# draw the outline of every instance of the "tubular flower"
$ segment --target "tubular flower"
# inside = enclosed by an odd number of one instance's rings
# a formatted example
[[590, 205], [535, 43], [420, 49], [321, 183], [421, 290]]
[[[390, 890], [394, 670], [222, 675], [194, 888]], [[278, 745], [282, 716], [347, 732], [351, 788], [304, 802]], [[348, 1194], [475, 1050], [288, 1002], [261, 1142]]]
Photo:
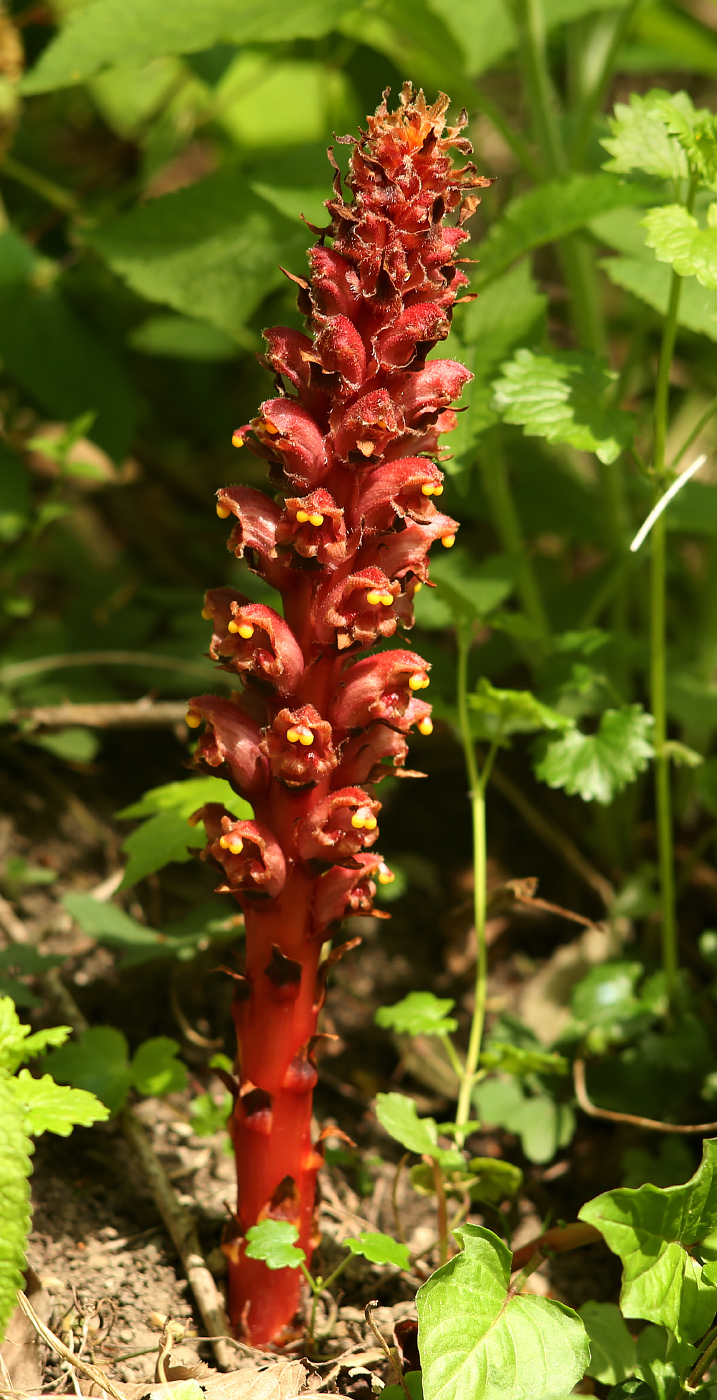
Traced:
[[273, 394], [232, 440], [267, 462], [271, 495], [241, 484], [218, 491], [217, 514], [231, 524], [229, 548], [281, 594], [284, 614], [223, 587], [206, 593], [204, 615], [213, 625], [209, 656], [243, 686], [232, 700], [203, 696], [191, 700], [187, 723], [200, 730], [195, 763], [220, 774], [254, 807], [254, 820], [239, 820], [215, 803], [201, 810], [209, 841], [203, 856], [245, 910], [246, 963], [235, 983], [233, 1014], [238, 1043], [230, 1129], [237, 1160], [238, 1202], [225, 1238], [231, 1321], [243, 1339], [258, 1347], [290, 1341], [300, 1323], [302, 1279], [299, 1270], [269, 1270], [245, 1254], [245, 1232], [260, 1219], [275, 1218], [295, 1222], [307, 1259], [311, 1258], [316, 1177], [322, 1161], [321, 1143], [311, 1141], [313, 1051], [328, 969], [356, 940], [321, 958], [321, 949], [346, 914], [371, 912], [377, 885], [391, 883], [392, 871], [375, 851], [380, 805], [370, 788], [389, 772], [405, 775], [409, 732], [431, 733], [427, 664], [417, 653], [400, 648], [361, 658], [358, 653], [413, 622], [413, 594], [428, 578], [428, 552], [437, 540], [450, 549], [459, 526], [439, 509], [444, 477], [436, 462], [439, 435], [456, 425], [451, 406], [471, 376], [457, 361], [426, 358], [449, 329], [452, 309], [468, 280], [456, 261], [480, 187], [488, 184], [469, 163], [456, 170], [449, 152], [470, 153], [461, 126], [445, 128], [446, 97], [431, 106], [407, 84], [393, 113], [384, 101], [360, 137], [339, 138], [352, 147], [345, 183], [336, 165], [327, 227], [309, 253], [309, 277], [291, 274], [307, 333], [281, 326], [266, 330], [264, 364], [274, 375]]

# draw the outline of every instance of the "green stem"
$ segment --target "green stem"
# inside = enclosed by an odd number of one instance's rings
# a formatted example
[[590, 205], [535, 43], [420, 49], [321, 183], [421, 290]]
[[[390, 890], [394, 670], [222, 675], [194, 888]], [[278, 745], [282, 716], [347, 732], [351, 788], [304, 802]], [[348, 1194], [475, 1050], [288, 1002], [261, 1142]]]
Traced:
[[570, 150], [570, 162], [573, 168], [578, 168], [582, 165], [588, 144], [593, 123], [601, 104], [618, 55], [628, 31], [634, 15], [642, 0], [629, 0], [617, 19], [610, 44], [604, 58], [600, 71], [582, 107]]
[[437, 1202], [437, 1211], [439, 1242], [439, 1261], [440, 1265], [446, 1264], [448, 1257], [449, 1238], [447, 1204], [443, 1171], [437, 1160], [431, 1157], [423, 1158], [430, 1166], [433, 1176]]
[[524, 170], [537, 182], [540, 178], [540, 168], [531, 153], [528, 144], [519, 133], [514, 130], [497, 105], [485, 92], [479, 92], [476, 87], [471, 103], [485, 115], [500, 134]]
[[524, 70], [527, 84], [534, 127], [547, 173], [552, 177], [558, 177], [566, 172], [567, 164], [561, 138], [555, 94], [548, 64], [545, 40], [545, 26], [542, 0], [519, 0], [517, 4]]
[[542, 650], [550, 650], [551, 638], [550, 623], [545, 609], [536, 575], [531, 562], [511, 489], [506, 465], [498, 438], [493, 436], [480, 456], [480, 467], [483, 485], [490, 502], [495, 527], [503, 547], [507, 552], [519, 557], [523, 560], [517, 583], [517, 591], [523, 609], [534, 624], [539, 636], [539, 643]]
[[[485, 807], [485, 784], [495, 755], [492, 749], [482, 777], [479, 771], [471, 730], [468, 706], [467, 669], [471, 636], [459, 627], [457, 635], [458, 646], [457, 695], [459, 728], [470, 788], [469, 795], [472, 811], [474, 886], [474, 917], [476, 940], [475, 1000], [464, 1072], [461, 1080], [455, 1122], [458, 1130], [471, 1118], [471, 1100], [475, 1074], [478, 1066], [484, 1025], [487, 993], [487, 950], [485, 934], [487, 899], [487, 865]], [[456, 1131], [456, 1143], [461, 1147], [466, 1134]]]
[[31, 190], [63, 213], [74, 214], [79, 212], [80, 204], [76, 196], [42, 174], [33, 170], [10, 156], [6, 156], [0, 167], [0, 173], [8, 176]]
[[717, 410], [717, 395], [710, 403], [700, 418], [695, 426], [684, 441], [670, 464], [670, 470], [673, 471], [676, 469], [683, 457], [697, 438], [707, 423]]
[[684, 1384], [683, 1389], [688, 1393], [695, 1391], [700, 1387], [703, 1376], [708, 1370], [717, 1355], [717, 1335], [712, 1340], [704, 1351]]

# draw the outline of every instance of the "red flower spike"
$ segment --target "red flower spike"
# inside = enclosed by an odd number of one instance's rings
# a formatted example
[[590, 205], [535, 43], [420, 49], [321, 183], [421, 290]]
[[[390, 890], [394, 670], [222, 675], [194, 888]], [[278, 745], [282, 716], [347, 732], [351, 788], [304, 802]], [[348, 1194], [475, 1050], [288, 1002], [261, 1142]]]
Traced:
[[261, 1218], [291, 1219], [310, 1264], [316, 1180], [323, 1156], [312, 1136], [313, 1047], [329, 968], [356, 940], [320, 960], [321, 946], [347, 913], [371, 913], [377, 885], [391, 883], [392, 871], [375, 851], [380, 804], [365, 789], [389, 773], [406, 776], [407, 734], [431, 732], [430, 706], [423, 697], [428, 668], [416, 652], [400, 649], [355, 661], [356, 652], [412, 623], [414, 591], [428, 579], [430, 545], [453, 545], [458, 524], [441, 511], [440, 435], [455, 427], [454, 402], [471, 376], [457, 361], [426, 358], [448, 331], [452, 310], [468, 279], [455, 263], [483, 180], [470, 164], [454, 168], [450, 151], [471, 152], [459, 125], [444, 129], [447, 97], [430, 106], [406, 85], [395, 113], [383, 102], [359, 138], [338, 138], [351, 148], [346, 181], [335, 164], [327, 227], [309, 254], [310, 280], [290, 270], [307, 333], [285, 327], [267, 329], [264, 362], [276, 384], [256, 418], [233, 437], [266, 462], [280, 501], [244, 485], [218, 492], [218, 514], [233, 521], [229, 547], [282, 596], [276, 611], [226, 588], [209, 590], [204, 612], [214, 625], [209, 655], [244, 685], [242, 702], [203, 696], [192, 702], [187, 723], [200, 729], [197, 764], [224, 775], [254, 803], [256, 820], [241, 822], [214, 803], [203, 810], [209, 841], [204, 857], [245, 912], [246, 960], [231, 1008], [238, 1042], [236, 1098], [229, 1122], [237, 1163], [237, 1208], [223, 1246], [228, 1266], [228, 1306], [234, 1331], [254, 1347], [280, 1346], [300, 1335], [301, 1273], [247, 1258], [243, 1236]]
[[207, 695], [190, 699], [187, 718], [198, 717], [207, 721], [207, 726], [198, 743], [194, 759], [202, 761], [214, 770], [226, 764], [229, 778], [242, 795], [252, 800], [265, 789], [268, 779], [268, 767], [259, 747], [261, 734], [258, 724], [233, 700]]
[[282, 709], [266, 732], [260, 746], [262, 752], [268, 759], [273, 776], [290, 787], [303, 787], [316, 784], [336, 767], [338, 759], [333, 747], [331, 726], [312, 705], [306, 705], [296, 710]]

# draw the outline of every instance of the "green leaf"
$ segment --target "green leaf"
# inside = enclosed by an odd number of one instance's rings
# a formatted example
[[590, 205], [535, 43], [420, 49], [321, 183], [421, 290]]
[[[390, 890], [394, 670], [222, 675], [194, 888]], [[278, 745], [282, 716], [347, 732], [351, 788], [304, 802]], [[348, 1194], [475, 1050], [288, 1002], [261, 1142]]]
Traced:
[[391, 1237], [382, 1233], [362, 1232], [359, 1237], [346, 1239], [345, 1243], [353, 1254], [362, 1256], [370, 1262], [379, 1265], [392, 1265], [407, 1272], [410, 1267], [410, 1257], [408, 1247], [398, 1242]]
[[27, 1131], [34, 1137], [49, 1131], [61, 1136], [69, 1136], [74, 1126], [91, 1126], [94, 1122], [106, 1120], [110, 1116], [108, 1108], [92, 1094], [82, 1089], [65, 1087], [55, 1083], [49, 1073], [35, 1079], [28, 1070], [23, 1069], [10, 1083], [24, 1111]]
[[458, 1022], [448, 1014], [456, 1003], [450, 998], [439, 998], [429, 992], [412, 992], [393, 1006], [380, 1007], [375, 1014], [375, 1021], [381, 1027], [395, 1030], [397, 1034], [413, 1036], [426, 1035], [446, 1035], [456, 1031]]
[[130, 1068], [134, 1085], [143, 1095], [160, 1096], [164, 1094], [182, 1092], [187, 1085], [187, 1067], [177, 1059], [180, 1047], [177, 1041], [167, 1037], [161, 1036], [148, 1039], [140, 1045], [133, 1057]]
[[250, 819], [254, 812], [248, 802], [237, 796], [226, 780], [210, 777], [201, 777], [170, 783], [146, 792], [140, 800], [123, 809], [116, 814], [121, 819], [144, 817], [148, 819], [125, 838], [122, 847], [129, 857], [121, 888], [127, 888], [171, 862], [186, 862], [192, 858], [190, 848], [201, 848], [207, 843], [203, 826], [189, 826], [188, 819], [207, 802], [221, 802], [238, 819]]
[[67, 25], [45, 50], [20, 87], [28, 95], [81, 83], [103, 68], [115, 64], [120, 54], [124, 65], [139, 67], [166, 55], [199, 52], [223, 41], [247, 44], [259, 42], [286, 42], [292, 39], [320, 37], [334, 27], [346, 9], [346, 0], [295, 0], [289, 11], [282, 0], [174, 0], [169, 8], [163, 0], [95, 0], [72, 13]]
[[279, 266], [302, 258], [307, 235], [278, 220], [263, 199], [251, 193], [243, 177], [231, 171], [222, 171], [191, 186], [151, 201], [85, 234], [86, 241], [134, 291], [154, 302], [165, 303], [182, 314], [207, 321], [240, 343], [252, 347], [255, 339], [245, 331], [247, 321], [267, 294], [284, 280]]
[[500, 1159], [484, 1157], [473, 1157], [468, 1164], [469, 1170], [474, 1176], [474, 1180], [470, 1187], [470, 1193], [472, 1199], [499, 1205], [505, 1200], [513, 1198], [517, 1195], [523, 1183], [523, 1171], [512, 1163]]
[[654, 719], [637, 704], [603, 712], [597, 732], [591, 736], [575, 728], [549, 744], [543, 757], [535, 766], [536, 776], [553, 788], [563, 788], [569, 795], [578, 795], [585, 801], [596, 801], [606, 805], [647, 767], [654, 751], [650, 736], [654, 726]]
[[512, 594], [523, 566], [523, 561], [520, 556], [512, 554], [491, 555], [477, 564], [461, 549], [437, 559], [432, 567], [431, 578], [436, 585], [439, 600], [445, 600], [456, 619], [478, 620], [486, 617]]
[[503, 1127], [520, 1137], [522, 1149], [529, 1160], [538, 1163], [550, 1162], [559, 1148], [570, 1142], [575, 1129], [575, 1116], [570, 1105], [557, 1103], [546, 1093], [530, 1093], [514, 1078], [496, 1077], [479, 1084], [474, 1091], [473, 1100], [485, 1124]]
[[169, 811], [187, 818], [207, 802], [217, 802], [229, 807], [240, 820], [254, 815], [252, 809], [246, 801], [238, 797], [227, 781], [210, 776], [202, 776], [168, 783], [146, 791], [140, 799], [115, 813], [116, 818], [125, 819], [148, 816]]
[[[655, 261], [647, 262], [642, 258], [618, 257], [601, 260], [600, 265], [614, 284], [629, 292], [652, 307], [662, 316], [666, 315], [670, 296], [671, 272], [668, 267]], [[678, 317], [679, 325], [695, 333], [705, 335], [717, 342], [717, 293], [703, 288], [696, 279], [683, 282]]]
[[503, 738], [516, 733], [531, 733], [540, 730], [563, 730], [572, 728], [573, 721], [544, 705], [529, 691], [500, 690], [494, 687], [486, 677], [481, 677], [476, 691], [468, 697], [471, 709], [478, 714], [477, 730], [479, 737], [492, 738]]
[[[543, 331], [548, 300], [546, 296], [538, 291], [527, 259], [523, 259], [517, 266], [483, 286], [476, 300], [466, 307], [461, 323], [461, 338], [469, 346], [475, 347], [475, 358], [471, 367], [480, 379], [504, 359], [516, 345], [530, 343], [531, 338], [540, 339]], [[467, 385], [462, 402], [469, 401], [471, 387]]]
[[588, 1044], [592, 1053], [604, 1053], [608, 1044], [620, 1042], [653, 1019], [653, 1012], [636, 994], [636, 986], [644, 971], [642, 963], [622, 961], [609, 961], [591, 969], [577, 984], [572, 992], [571, 1007], [577, 1026], [584, 1034], [588, 1033]]
[[585, 1374], [607, 1385], [613, 1386], [621, 1383], [634, 1373], [636, 1362], [636, 1350], [635, 1343], [621, 1315], [619, 1308], [614, 1304], [588, 1301], [578, 1311], [587, 1332], [590, 1344], [590, 1361]]
[[0, 1000], [0, 1069], [13, 1073], [19, 1065], [42, 1053], [49, 1046], [61, 1046], [71, 1033], [71, 1028], [63, 1026], [52, 1027], [31, 1034], [31, 1027], [22, 1023], [17, 1015], [12, 997], [2, 996]]
[[512, 360], [501, 365], [504, 377], [494, 383], [495, 403], [506, 422], [523, 426], [526, 435], [543, 437], [550, 442], [566, 443], [582, 451], [594, 451], [602, 463], [611, 463], [632, 440], [635, 421], [633, 415], [612, 407], [606, 402], [609, 389], [616, 376], [597, 356], [585, 351], [538, 353], [520, 347]]
[[685, 93], [670, 94], [661, 89], [655, 89], [642, 96], [636, 92], [631, 95], [629, 104], [616, 103], [614, 116], [608, 118], [611, 135], [601, 142], [612, 158], [604, 164], [606, 170], [624, 174], [637, 170], [664, 180], [673, 180], [687, 177], [688, 164], [685, 152], [670, 130], [667, 102], [673, 106], [684, 98], [691, 108], [691, 102]]
[[119, 1111], [126, 1101], [133, 1079], [129, 1063], [128, 1045], [125, 1037], [119, 1030], [109, 1027], [93, 1027], [83, 1033], [79, 1038], [48, 1055], [44, 1061], [44, 1066], [56, 1081], [86, 1090], [98, 1097], [113, 1114]]
[[22, 532], [26, 525], [31, 506], [30, 475], [24, 463], [0, 441], [0, 542], [6, 544], [12, 543]]
[[493, 224], [489, 234], [478, 247], [479, 268], [475, 282], [477, 289], [503, 272], [527, 252], [563, 237], [588, 223], [599, 215], [626, 205], [643, 204], [649, 199], [649, 192], [637, 185], [630, 185], [602, 172], [593, 175], [577, 174], [564, 180], [550, 181], [509, 202], [498, 221]]
[[[639, 1333], [636, 1344], [637, 1354], [636, 1374], [642, 1382], [649, 1386], [657, 1400], [675, 1400], [683, 1394], [681, 1380], [687, 1376], [697, 1360], [698, 1351], [687, 1343], [678, 1343], [673, 1336], [661, 1327], [647, 1326]], [[635, 1400], [640, 1400], [639, 1394], [635, 1393]]]
[[132, 349], [146, 355], [205, 362], [221, 362], [235, 359], [240, 352], [236, 341], [218, 328], [205, 322], [184, 316], [167, 314], [151, 316], [132, 332], [128, 342]]
[[91, 763], [100, 748], [100, 738], [94, 730], [80, 727], [71, 727], [38, 737], [32, 736], [31, 742], [56, 757], [68, 762]]
[[26, 1240], [30, 1229], [30, 1199], [29, 1180], [33, 1147], [28, 1137], [23, 1110], [6, 1074], [0, 1073], [0, 1121], [2, 1125], [0, 1136], [0, 1342], [4, 1339], [7, 1324], [16, 1304], [16, 1293], [23, 1285]]
[[583, 1206], [578, 1217], [596, 1227], [603, 1235], [609, 1248], [623, 1260], [623, 1276], [620, 1305], [623, 1315], [663, 1324], [681, 1341], [693, 1342], [707, 1330], [717, 1309], [717, 1286], [692, 1253], [717, 1230], [717, 1138], [704, 1141], [702, 1162], [693, 1177], [684, 1185], [661, 1188], [648, 1184], [636, 1189], [622, 1188], [605, 1193]]
[[514, 1076], [524, 1076], [530, 1074], [566, 1074], [569, 1068], [567, 1060], [559, 1054], [539, 1049], [525, 1048], [509, 1043], [491, 1039], [489, 1046], [480, 1056], [480, 1065], [494, 1072], [501, 1072]]
[[[422, 1375], [420, 1371], [409, 1371], [404, 1376], [404, 1382], [408, 1390], [411, 1400], [424, 1400], [422, 1381]], [[392, 1384], [385, 1387], [381, 1394], [382, 1400], [406, 1400], [405, 1391], [402, 1385]]]
[[379, 1121], [389, 1135], [410, 1151], [420, 1155], [424, 1154], [437, 1156], [437, 1128], [434, 1118], [419, 1119], [414, 1100], [403, 1094], [393, 1092], [378, 1094], [376, 1098], [376, 1113]]
[[713, 291], [717, 290], [717, 204], [712, 203], [707, 210], [707, 228], [700, 228], [697, 219], [681, 205], [676, 204], [663, 206], [650, 210], [642, 222], [647, 231], [646, 245], [654, 250], [658, 261], [670, 264], [676, 273], [683, 277], [694, 276], [703, 287]]
[[296, 1247], [295, 1242], [299, 1237], [298, 1229], [288, 1221], [265, 1219], [247, 1230], [246, 1237], [247, 1241], [246, 1252], [248, 1257], [263, 1261], [269, 1269], [296, 1268], [305, 1261], [306, 1256], [302, 1248]]
[[632, 44], [623, 53], [623, 63], [629, 62], [632, 72], [645, 68], [648, 73], [686, 69], [691, 75], [702, 74], [711, 77], [717, 76], [717, 40], [709, 27], [684, 11], [659, 1], [646, 7], [639, 7], [630, 26], [630, 36], [639, 42], [639, 47]]
[[563, 1304], [533, 1295], [509, 1295], [512, 1254], [502, 1240], [484, 1228], [468, 1224], [454, 1232], [464, 1245], [461, 1253], [433, 1274], [417, 1293], [420, 1347], [425, 1400], [490, 1400], [498, 1394], [502, 1400], [532, 1400], [550, 1393], [568, 1392], [583, 1377], [589, 1358], [588, 1338], [579, 1316]]
[[98, 901], [90, 895], [78, 894], [69, 894], [63, 897], [63, 905], [85, 932], [102, 942], [119, 948], [134, 947], [160, 949], [166, 941], [161, 933], [137, 922], [116, 905]]
[[216, 1103], [214, 1095], [207, 1093], [196, 1097], [191, 1104], [191, 1112], [190, 1123], [193, 1133], [197, 1136], [211, 1136], [226, 1129], [227, 1120], [232, 1108], [232, 1098], [229, 1093], [225, 1094], [221, 1104]]

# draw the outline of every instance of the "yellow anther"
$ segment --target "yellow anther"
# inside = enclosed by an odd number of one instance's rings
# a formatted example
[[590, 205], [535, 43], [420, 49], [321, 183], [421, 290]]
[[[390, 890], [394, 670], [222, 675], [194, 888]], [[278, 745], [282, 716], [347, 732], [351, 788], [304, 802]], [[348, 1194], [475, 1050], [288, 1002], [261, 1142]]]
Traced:
[[233, 838], [229, 844], [228, 848], [231, 854], [236, 855], [240, 854], [243, 849], [243, 841], [239, 838]]
[[233, 634], [239, 633], [239, 625], [232, 619], [228, 624], [228, 631]]
[[229, 849], [232, 838], [226, 835], [222, 835], [219, 839], [220, 846], [224, 849]]
[[204, 620], [212, 620], [213, 615], [210, 609], [205, 606], [202, 610], [201, 615]]
[[435, 496], [439, 496], [443, 493], [444, 489], [443, 485], [438, 484], [434, 488], [433, 493]]
[[244, 439], [240, 430], [235, 430], [232, 435], [232, 445], [237, 448], [241, 448], [244, 444]]
[[299, 742], [300, 736], [299, 731], [295, 728], [289, 728], [286, 733], [286, 737], [287, 741], [293, 744]]
[[237, 626], [236, 629], [239, 635], [246, 640], [250, 639], [254, 634], [254, 627], [251, 623], [245, 622]]
[[324, 522], [324, 517], [321, 513], [316, 513], [309, 516], [309, 522], [312, 526], [317, 527], [321, 526]]
[[369, 816], [364, 819], [363, 825], [366, 830], [375, 830], [378, 824], [377, 820], [374, 816]]
[[410, 676], [408, 683], [411, 690], [414, 691], [422, 689], [429, 685], [429, 680], [425, 672], [417, 672]]
[[425, 716], [419, 723], [417, 727], [420, 733], [425, 736], [432, 734], [433, 730], [433, 723], [429, 716]]
[[216, 514], [221, 519], [227, 519], [232, 513], [230, 508], [221, 502], [218, 502], [216, 508]]
[[275, 435], [279, 433], [279, 429], [271, 422], [267, 419], [260, 420], [260, 427], [266, 432], [272, 435]]
[[309, 746], [313, 743], [314, 735], [310, 729], [306, 728], [303, 728], [298, 731], [300, 743], [304, 746]]
[[396, 877], [394, 873], [384, 863], [379, 867], [377, 877], [380, 884], [385, 885], [393, 883]]
[[414, 585], [414, 596], [422, 589], [423, 585], [421, 581], [417, 580]]
[[360, 810], [352, 814], [351, 823], [355, 829], [363, 829], [365, 822]]
[[373, 606], [382, 602], [382, 594], [373, 588], [372, 590], [368, 591], [366, 595], [366, 600], [369, 605]]
[[427, 482], [422, 485], [421, 490], [422, 494], [427, 497], [431, 496], [435, 493], [436, 489], [433, 483]]
[[391, 606], [394, 601], [393, 595], [391, 593], [385, 592], [381, 595], [381, 601], [382, 605], [387, 606]]
[[309, 522], [309, 516], [307, 512], [303, 510], [299, 510], [296, 514], [296, 521], [301, 524]]
[[445, 548], [450, 548], [454, 546], [455, 540], [455, 535], [449, 534], [441, 538], [441, 542]]
[[200, 714], [192, 710], [188, 710], [185, 717], [185, 722], [189, 728], [198, 728], [202, 722], [202, 718]]

